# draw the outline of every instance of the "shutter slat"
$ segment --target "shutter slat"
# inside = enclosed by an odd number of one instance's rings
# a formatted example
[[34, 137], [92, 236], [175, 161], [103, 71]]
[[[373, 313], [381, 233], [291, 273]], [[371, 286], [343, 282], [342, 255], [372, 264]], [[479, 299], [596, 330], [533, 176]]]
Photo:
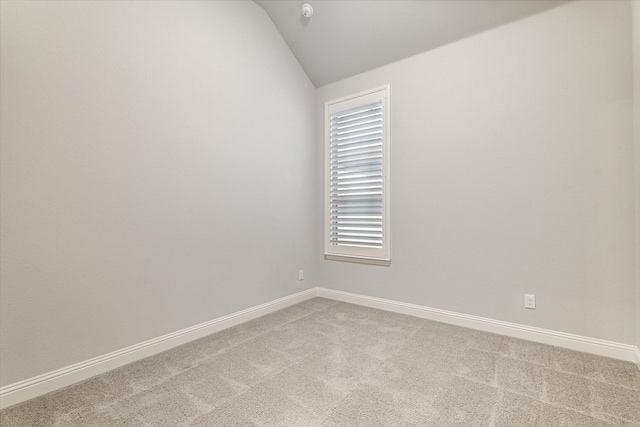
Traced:
[[351, 156], [355, 155], [359, 153], [365, 153], [382, 152], [382, 143], [376, 143], [374, 144], [360, 145], [360, 144], [348, 147], [342, 148], [338, 148], [332, 157], [339, 158], [347, 156]]
[[349, 162], [354, 163], [350, 166], [355, 166], [362, 160], [371, 160], [375, 162], [371, 166], [378, 166], [379, 161], [377, 159], [382, 159], [382, 149], [375, 147], [350, 151], [341, 153], [337, 153], [330, 157], [330, 162], [334, 165], [338, 165], [342, 167], [350, 167]]
[[353, 169], [357, 169], [358, 172], [364, 168], [371, 168], [368, 170], [379, 170], [379, 165], [382, 156], [378, 156], [373, 158], [364, 160], [341, 163], [334, 161], [332, 163], [331, 168], [337, 171], [347, 172], [353, 171]]
[[382, 185], [380, 184], [366, 185], [362, 184], [358, 184], [356, 185], [342, 186], [331, 188], [332, 194], [334, 191], [341, 192], [355, 191], [370, 190], [374, 190], [378, 189], [382, 192]]
[[369, 142], [381, 142], [382, 140], [380, 135], [375, 134], [371, 136], [367, 136], [360, 138], [355, 138], [350, 140], [337, 142], [339, 141], [332, 139], [330, 143], [331, 148], [340, 147], [340, 148], [347, 147]]
[[352, 122], [357, 120], [361, 120], [365, 118], [370, 117], [378, 116], [382, 115], [382, 107], [374, 109], [354, 113], [347, 116], [338, 116], [332, 115], [331, 122], [331, 126], [339, 124]]
[[335, 127], [336, 131], [338, 131], [333, 133], [339, 135], [347, 132], [351, 132], [356, 129], [369, 128], [376, 128], [382, 123], [382, 119], [381, 114], [380, 116], [363, 119], [346, 123], [337, 123]]
[[348, 119], [358, 115], [372, 112], [382, 109], [382, 103], [376, 103], [365, 106], [359, 107], [349, 110], [342, 112], [332, 114], [332, 120], [340, 121]]
[[337, 235], [332, 235], [331, 240], [340, 241], [344, 243], [347, 242], [353, 242], [373, 244], [378, 244], [380, 240], [374, 237], [367, 238], [369, 237], [351, 236], [344, 236], [344, 237]]
[[356, 201], [337, 201], [331, 204], [331, 210], [341, 211], [345, 211], [346, 214], [349, 211], [357, 210], [376, 211], [381, 211], [382, 207], [382, 203], [370, 203], [369, 201], [361, 202]]
[[340, 233], [332, 236], [337, 240], [345, 241], [346, 240], [357, 240], [363, 242], [373, 243], [377, 243], [377, 240], [382, 237], [382, 233], [376, 234], [355, 233], [353, 234]]
[[331, 172], [332, 177], [330, 179], [334, 179], [333, 175], [336, 175], [335, 179], [344, 179], [360, 177], [367, 176], [382, 176], [382, 172], [379, 167], [379, 166], [375, 165], [370, 167], [365, 167], [341, 168], [339, 171], [337, 167]]
[[382, 218], [382, 209], [371, 209], [367, 210], [363, 209], [342, 209], [340, 210], [331, 210], [331, 214], [332, 218], [341, 220], [356, 219], [363, 219], [359, 217], [366, 217], [366, 219], [374, 219], [380, 221]]
[[363, 179], [382, 179], [382, 174], [377, 171], [373, 171], [368, 173], [367, 172], [353, 173], [348, 175], [340, 174], [335, 174], [335, 181], [339, 184], [343, 182], [350, 182], [354, 180]]
[[356, 219], [361, 220], [382, 220], [382, 215], [380, 215], [380, 212], [348, 212], [341, 215], [337, 214], [335, 215], [331, 215], [331, 219], [336, 219], [342, 221], [352, 220]]
[[359, 185], [369, 185], [378, 184], [382, 185], [382, 180], [379, 178], [375, 178], [371, 179], [367, 179], [345, 180], [339, 181], [332, 185], [343, 188], [348, 186]]
[[382, 248], [382, 245], [369, 245], [353, 243], [348, 243], [332, 242], [333, 245], [340, 246], [358, 247], [363, 248], [367, 248], [378, 249]]

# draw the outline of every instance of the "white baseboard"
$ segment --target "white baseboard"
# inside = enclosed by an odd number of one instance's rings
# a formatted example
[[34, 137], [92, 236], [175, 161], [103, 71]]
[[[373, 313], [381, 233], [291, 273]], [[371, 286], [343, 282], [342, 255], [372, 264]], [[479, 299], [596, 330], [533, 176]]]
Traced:
[[301, 302], [316, 296], [413, 316], [542, 343], [634, 362], [640, 364], [640, 349], [635, 346], [501, 321], [395, 301], [317, 287], [225, 316], [94, 358], [0, 388], [0, 409], [5, 408], [93, 377], [100, 374], [225, 329]]
[[0, 388], [0, 409], [2, 409], [73, 384], [144, 358], [253, 319], [315, 297], [316, 292], [314, 288], [209, 321], [165, 335], [116, 351], [47, 373]]
[[594, 354], [633, 362], [640, 363], [640, 352], [636, 346], [582, 336], [486, 318], [422, 306], [334, 290], [319, 287], [315, 289], [317, 296], [408, 315], [503, 335]]

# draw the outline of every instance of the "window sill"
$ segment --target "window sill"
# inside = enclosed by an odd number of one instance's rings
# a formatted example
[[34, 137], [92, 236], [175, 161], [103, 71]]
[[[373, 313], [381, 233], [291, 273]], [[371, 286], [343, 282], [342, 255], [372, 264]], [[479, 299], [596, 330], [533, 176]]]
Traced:
[[342, 261], [356, 263], [376, 265], [383, 266], [390, 266], [392, 260], [388, 259], [369, 258], [341, 255], [325, 254], [324, 256], [325, 260]]

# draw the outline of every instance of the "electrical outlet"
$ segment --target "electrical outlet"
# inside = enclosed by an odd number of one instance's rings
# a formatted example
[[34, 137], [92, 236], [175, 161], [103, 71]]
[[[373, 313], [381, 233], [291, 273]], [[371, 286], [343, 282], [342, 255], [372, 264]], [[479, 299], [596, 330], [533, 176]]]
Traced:
[[301, 281], [304, 279], [304, 270], [299, 270], [298, 273], [298, 280]]
[[525, 294], [524, 299], [524, 304], [525, 308], [531, 309], [535, 309], [536, 308], [535, 295], [529, 294]]

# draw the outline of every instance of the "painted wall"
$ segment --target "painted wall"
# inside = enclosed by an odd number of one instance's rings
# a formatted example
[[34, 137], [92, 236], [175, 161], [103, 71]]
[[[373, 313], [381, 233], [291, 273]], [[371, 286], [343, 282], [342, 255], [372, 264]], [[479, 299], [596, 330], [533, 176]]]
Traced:
[[[253, 2], [77, 2], [1, 2], [0, 66], [1, 86], [1, 230], [0, 385], [6, 385], [306, 289], [314, 280], [314, 264], [322, 256], [312, 228], [320, 220], [313, 209], [314, 169], [315, 90], [265, 12]], [[297, 282], [297, 269], [306, 268], [306, 281]]]
[[633, 68], [633, 90], [634, 108], [633, 119], [634, 125], [635, 169], [635, 191], [636, 213], [636, 345], [640, 348], [640, 2], [636, 0], [631, 2], [632, 10], [632, 26]]
[[[629, 344], [635, 342], [636, 291], [635, 264], [634, 162], [633, 157], [631, 31], [630, 2], [589, 1], [570, 3], [528, 18], [318, 89], [316, 121], [323, 123], [323, 102], [389, 83], [392, 91], [392, 208], [393, 258], [391, 268], [323, 260], [319, 284], [331, 288]], [[525, 310], [522, 303], [525, 292], [537, 295], [537, 310]], [[317, 126], [317, 163], [323, 162], [323, 131]], [[322, 210], [322, 173], [318, 167], [316, 209]], [[315, 231], [322, 235], [322, 224], [318, 223]]]

